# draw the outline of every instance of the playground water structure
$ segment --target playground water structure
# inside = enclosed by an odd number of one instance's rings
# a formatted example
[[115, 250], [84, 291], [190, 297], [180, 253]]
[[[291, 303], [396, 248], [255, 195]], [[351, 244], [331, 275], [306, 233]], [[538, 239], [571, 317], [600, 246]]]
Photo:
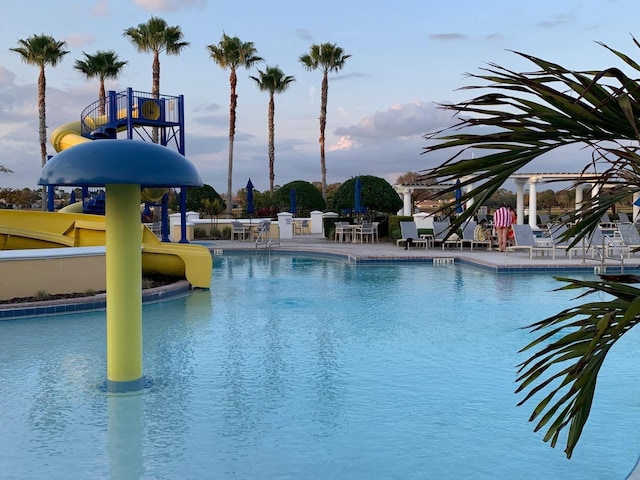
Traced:
[[[179, 153], [184, 154], [184, 134], [183, 97], [161, 96], [155, 99], [149, 94], [129, 89], [123, 93], [109, 92], [103, 114], [99, 101], [91, 105], [82, 112], [80, 120], [63, 125], [52, 132], [51, 141], [57, 153], [88, 142], [116, 139], [119, 132], [126, 132], [127, 138], [133, 141], [136, 135], [144, 141], [145, 126], [157, 129], [161, 146], [175, 145]], [[106, 224], [104, 216], [62, 212], [6, 211], [0, 211], [0, 250], [68, 248], [94, 246], [104, 246], [106, 238]], [[212, 265], [209, 251], [202, 246], [177, 243], [162, 242], [145, 226], [141, 224], [143, 272], [186, 278], [193, 287], [206, 288], [210, 286]], [[168, 221], [165, 197], [166, 188], [146, 188], [142, 184], [141, 193], [141, 202], [156, 203], [162, 201], [164, 232], [168, 230]], [[87, 171], [92, 170], [91, 159], [87, 157]]]
[[108, 394], [102, 390], [104, 362], [104, 312], [92, 312], [0, 322], [0, 393], [6, 402], [0, 413], [0, 456], [4, 469], [18, 478], [65, 478], [71, 470], [76, 478], [291, 478], [348, 480], [365, 478], [388, 479], [458, 478], [533, 480], [623, 479], [633, 466], [639, 449], [636, 371], [640, 370], [639, 332], [629, 332], [626, 344], [612, 350], [602, 369], [591, 416], [572, 459], [565, 459], [561, 446], [550, 448], [527, 420], [533, 404], [517, 407], [520, 397], [513, 394], [516, 365], [524, 359], [517, 352], [533, 335], [522, 327], [573, 303], [574, 293], [553, 291], [559, 284], [548, 274], [499, 274], [470, 266], [437, 266], [406, 262], [354, 266], [329, 257], [261, 253], [216, 256], [216, 291], [197, 290], [184, 297], [144, 307], [144, 335], [148, 389], [134, 394]]

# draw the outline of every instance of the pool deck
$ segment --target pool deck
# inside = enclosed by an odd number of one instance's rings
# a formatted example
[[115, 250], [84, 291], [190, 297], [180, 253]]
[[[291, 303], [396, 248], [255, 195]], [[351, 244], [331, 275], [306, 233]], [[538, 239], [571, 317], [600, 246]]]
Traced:
[[[603, 265], [599, 258], [593, 259], [588, 251], [584, 258], [580, 253], [570, 259], [563, 250], [556, 249], [556, 259], [548, 255], [536, 254], [530, 260], [528, 252], [520, 251], [501, 253], [496, 250], [488, 251], [483, 248], [476, 248], [472, 251], [467, 247], [460, 249], [460, 247], [443, 249], [439, 246], [427, 249], [415, 246], [406, 250], [390, 241], [382, 241], [374, 243], [342, 243], [329, 240], [319, 234], [295, 235], [292, 239], [281, 239], [279, 245], [271, 246], [271, 252], [307, 252], [342, 256], [354, 263], [377, 261], [428, 261], [445, 258], [485, 267], [500, 272], [518, 271], [571, 270], [584, 270], [592, 273]], [[263, 246], [256, 248], [255, 242], [247, 241], [214, 240], [216, 241], [194, 241], [209, 248], [215, 255], [230, 251], [262, 252], [269, 250]], [[640, 267], [640, 252], [624, 258], [624, 269], [635, 273]], [[604, 264], [606, 271], [619, 272], [621, 263], [615, 260], [607, 260]]]

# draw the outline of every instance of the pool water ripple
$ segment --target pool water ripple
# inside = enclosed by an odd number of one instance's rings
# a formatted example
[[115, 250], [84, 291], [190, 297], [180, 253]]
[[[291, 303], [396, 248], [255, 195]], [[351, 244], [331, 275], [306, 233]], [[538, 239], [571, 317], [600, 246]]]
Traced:
[[516, 365], [525, 358], [516, 352], [533, 338], [522, 327], [571, 305], [575, 292], [552, 292], [559, 284], [548, 275], [497, 275], [477, 268], [403, 263], [358, 267], [334, 260], [280, 255], [216, 257], [211, 292], [197, 291], [185, 297], [144, 307], [144, 371], [152, 386], [134, 395], [108, 395], [98, 387], [105, 381], [105, 313], [97, 312], [0, 322], [0, 393], [4, 403], [0, 413], [0, 462], [17, 478], [67, 478], [70, 471], [75, 478], [240, 479], [290, 478], [351, 480], [367, 478], [386, 479], [622, 479], [631, 470], [640, 451], [638, 385], [640, 333], [631, 331], [603, 366], [591, 417], [573, 459], [565, 460], [561, 446], [550, 448], [527, 420], [533, 404], [516, 408]]

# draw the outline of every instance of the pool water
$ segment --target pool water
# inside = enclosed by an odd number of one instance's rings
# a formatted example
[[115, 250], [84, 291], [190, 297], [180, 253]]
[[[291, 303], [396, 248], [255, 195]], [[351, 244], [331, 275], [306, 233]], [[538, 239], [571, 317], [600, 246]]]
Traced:
[[623, 479], [632, 469], [640, 451], [640, 332], [630, 332], [604, 363], [590, 419], [571, 461], [564, 458], [563, 444], [551, 449], [528, 421], [533, 404], [517, 407], [515, 366], [526, 357], [517, 351], [534, 337], [521, 327], [575, 304], [575, 292], [552, 292], [559, 284], [548, 274], [497, 274], [468, 266], [437, 266], [407, 262], [356, 267], [334, 259], [271, 254], [216, 256], [212, 289], [144, 307], [144, 373], [152, 386], [139, 393], [124, 395], [106, 394], [101, 387], [106, 380], [105, 311], [0, 322], [0, 461], [3, 478], [164, 479], [523, 479]]

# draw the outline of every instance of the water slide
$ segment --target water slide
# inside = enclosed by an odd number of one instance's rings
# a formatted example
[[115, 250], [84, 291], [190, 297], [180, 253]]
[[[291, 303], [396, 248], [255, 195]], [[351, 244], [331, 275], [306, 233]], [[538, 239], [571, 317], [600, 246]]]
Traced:
[[[106, 241], [104, 216], [78, 213], [7, 210], [0, 210], [0, 250], [93, 246], [104, 246]], [[161, 242], [150, 229], [141, 224], [142, 260], [142, 272], [185, 278], [193, 287], [210, 288], [212, 266], [211, 252], [205, 247], [199, 245], [168, 243]], [[65, 124], [54, 130], [51, 136], [51, 142], [57, 152], [91, 140], [82, 136], [80, 121]], [[155, 201], [164, 193], [157, 189], [151, 189], [142, 194], [141, 201]]]

